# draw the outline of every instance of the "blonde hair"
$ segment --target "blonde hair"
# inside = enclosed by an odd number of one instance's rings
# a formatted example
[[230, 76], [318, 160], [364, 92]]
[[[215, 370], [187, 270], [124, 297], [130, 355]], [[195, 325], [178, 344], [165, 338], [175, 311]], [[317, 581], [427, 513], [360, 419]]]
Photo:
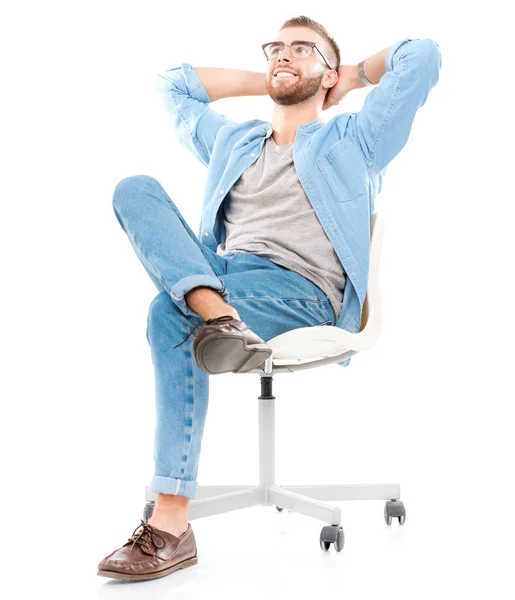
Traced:
[[327, 54], [324, 52], [327, 57], [329, 63], [331, 64], [331, 68], [337, 71], [340, 65], [341, 56], [340, 55], [340, 49], [336, 41], [328, 33], [325, 27], [319, 23], [308, 17], [301, 14], [300, 16], [294, 17], [287, 20], [281, 25], [280, 29], [283, 29], [287, 27], [305, 27], [311, 29], [317, 33], [326, 41], [329, 46], [329, 50]]

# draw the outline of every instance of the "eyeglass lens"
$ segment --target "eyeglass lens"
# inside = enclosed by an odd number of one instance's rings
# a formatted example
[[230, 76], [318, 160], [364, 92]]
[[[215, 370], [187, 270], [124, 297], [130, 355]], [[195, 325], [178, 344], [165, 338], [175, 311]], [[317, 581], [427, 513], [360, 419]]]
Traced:
[[[295, 58], [305, 58], [310, 54], [312, 50], [312, 46], [301, 42], [296, 42], [289, 46], [291, 55]], [[280, 51], [283, 51], [285, 46], [283, 43], [272, 43], [265, 46], [265, 51], [267, 58], [274, 58], [278, 56]]]

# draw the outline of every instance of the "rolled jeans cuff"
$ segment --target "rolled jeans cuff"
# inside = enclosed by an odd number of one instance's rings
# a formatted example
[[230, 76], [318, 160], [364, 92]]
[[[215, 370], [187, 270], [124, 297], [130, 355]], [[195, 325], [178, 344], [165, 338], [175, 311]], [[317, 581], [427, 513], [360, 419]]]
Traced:
[[189, 481], [170, 477], [159, 476], [154, 476], [152, 477], [149, 488], [150, 492], [155, 493], [161, 493], [179, 495], [185, 496], [191, 499], [195, 499], [196, 497], [198, 486], [198, 482], [193, 480]]
[[229, 294], [225, 287], [225, 283], [219, 278], [213, 275], [191, 275], [185, 277], [180, 280], [171, 288], [170, 295], [173, 300], [185, 315], [195, 316], [201, 318], [198, 314], [189, 307], [184, 297], [187, 293], [196, 287], [201, 286], [210, 287], [219, 292], [225, 301], [229, 302]]

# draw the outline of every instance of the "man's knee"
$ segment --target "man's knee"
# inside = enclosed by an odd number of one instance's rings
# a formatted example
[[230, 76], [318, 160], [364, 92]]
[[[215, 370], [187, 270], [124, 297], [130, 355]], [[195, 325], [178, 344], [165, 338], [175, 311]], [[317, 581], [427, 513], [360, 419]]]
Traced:
[[137, 175], [129, 176], [121, 180], [116, 186], [113, 195], [113, 206], [118, 206], [120, 202], [129, 198], [134, 197], [134, 191], [157, 186], [161, 187], [158, 181], [153, 177], [143, 174], [139, 174]]

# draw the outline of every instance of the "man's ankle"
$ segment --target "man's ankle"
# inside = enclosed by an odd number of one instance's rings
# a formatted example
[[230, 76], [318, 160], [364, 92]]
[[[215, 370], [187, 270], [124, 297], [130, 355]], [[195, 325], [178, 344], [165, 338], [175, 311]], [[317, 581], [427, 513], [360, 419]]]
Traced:
[[179, 520], [173, 519], [162, 520], [153, 516], [152, 516], [148, 523], [152, 526], [163, 531], [170, 533], [176, 536], [180, 536], [187, 530], [189, 522], [187, 518]]
[[241, 320], [237, 311], [236, 308], [226, 303], [212, 307], [206, 308], [201, 311], [196, 311], [199, 316], [205, 321], [227, 315], [231, 316], [236, 319]]
[[228, 309], [221, 309], [208, 314], [203, 320], [207, 320], [217, 318], [226, 315], [232, 316], [234, 318], [238, 320], [242, 320], [236, 310], [231, 308], [231, 307], [226, 308]]
[[204, 286], [198, 286], [185, 294], [185, 299], [188, 306], [194, 311], [204, 320], [216, 318], [225, 315], [230, 315], [240, 320], [237, 311], [221, 296], [219, 292], [211, 288]]
[[165, 513], [166, 512], [156, 512], [154, 511], [149, 521], [150, 524], [155, 523], [158, 528], [160, 526], [156, 523], [166, 524], [164, 523], [173, 524], [187, 524], [188, 520], [188, 513], [186, 512], [173, 511]]

